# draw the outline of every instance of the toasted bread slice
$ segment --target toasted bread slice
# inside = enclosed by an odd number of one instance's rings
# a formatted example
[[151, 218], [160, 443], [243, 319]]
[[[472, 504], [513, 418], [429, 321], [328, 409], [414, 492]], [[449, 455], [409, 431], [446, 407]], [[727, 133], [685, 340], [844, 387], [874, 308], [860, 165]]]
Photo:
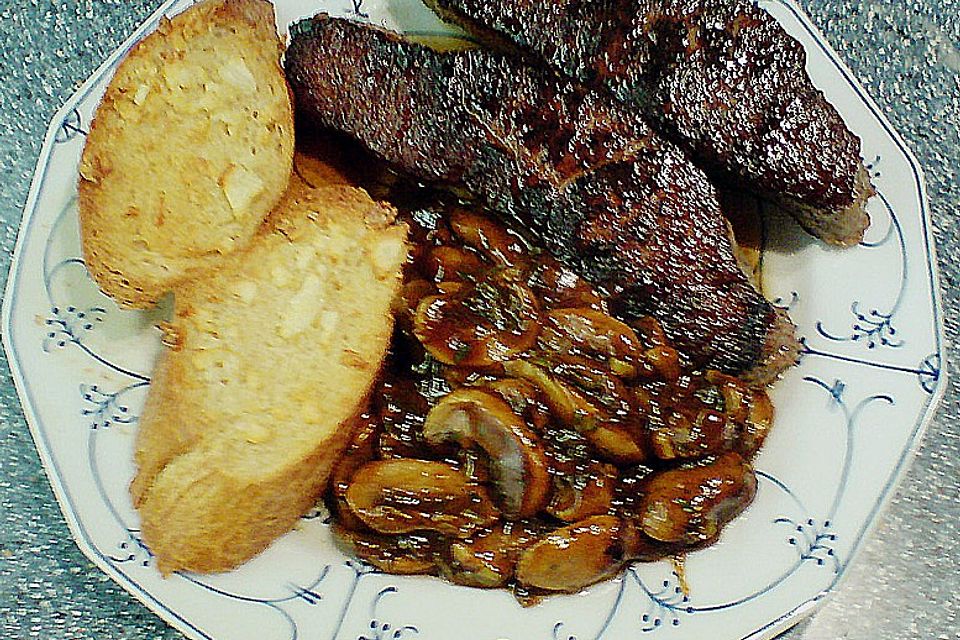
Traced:
[[231, 569], [263, 550], [315, 503], [326, 483], [330, 467], [349, 439], [352, 420], [361, 411], [388, 347], [392, 330], [391, 303], [400, 286], [401, 267], [407, 252], [405, 225], [394, 223], [394, 210], [373, 202], [365, 192], [348, 186], [333, 186], [303, 192], [298, 199], [284, 201], [274, 229], [261, 232], [246, 250], [225, 257], [219, 270], [175, 288], [175, 319], [166, 329], [168, 348], [160, 357], [140, 423], [135, 454], [138, 470], [130, 490], [141, 517], [142, 534], [163, 573], [180, 570], [211, 572]]
[[322, 155], [301, 149], [298, 141], [293, 161], [293, 170], [286, 190], [277, 206], [263, 221], [261, 231], [265, 233], [271, 233], [276, 227], [277, 221], [285, 216], [287, 208], [291, 203], [318, 188], [336, 186], [356, 186], [356, 182], [346, 175], [340, 167], [332, 163], [326, 155]]
[[289, 89], [278, 61], [283, 49], [277, 33], [272, 5], [264, 0], [207, 0], [160, 24], [158, 29], [135, 46], [121, 63], [96, 112], [81, 159], [78, 189], [81, 234], [87, 267], [102, 290], [124, 307], [147, 308], [179, 283], [214, 265], [222, 256], [246, 244], [284, 192], [290, 176], [293, 153], [293, 114]]

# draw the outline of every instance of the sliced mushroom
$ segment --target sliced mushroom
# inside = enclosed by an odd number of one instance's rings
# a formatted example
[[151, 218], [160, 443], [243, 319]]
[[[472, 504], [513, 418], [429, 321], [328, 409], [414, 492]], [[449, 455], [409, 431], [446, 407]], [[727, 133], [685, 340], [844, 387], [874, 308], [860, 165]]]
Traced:
[[613, 373], [605, 366], [582, 357], [570, 357], [565, 361], [555, 364], [552, 370], [553, 375], [574, 387], [573, 395], [580, 400], [580, 406], [587, 414], [575, 421], [575, 425], [586, 437], [604, 459], [620, 464], [633, 464], [647, 459], [645, 420], [640, 412], [637, 399]]
[[574, 397], [580, 398], [581, 414], [573, 424], [589, 440], [600, 457], [618, 464], [633, 464], [647, 459], [647, 435], [645, 427], [645, 419], [633, 394], [604, 366], [577, 357], [573, 361], [556, 364], [552, 372], [566, 383], [572, 383]]
[[435, 282], [454, 281], [463, 281], [471, 278], [488, 268], [476, 254], [460, 248], [442, 245], [431, 248], [427, 254], [426, 259], [425, 271]]
[[653, 317], [645, 316], [634, 322], [634, 326], [639, 333], [639, 337], [645, 348], [642, 361], [645, 365], [645, 369], [641, 372], [644, 377], [673, 381], [680, 377], [681, 371], [678, 352], [671, 346], [661, 326]]
[[511, 410], [522, 418], [529, 425], [538, 430], [542, 430], [546, 425], [549, 419], [548, 409], [540, 400], [540, 392], [538, 388], [528, 381], [517, 378], [501, 378], [482, 382], [479, 386], [486, 388], [498, 395], [510, 406]]
[[467, 244], [481, 252], [496, 264], [506, 267], [515, 267], [526, 262], [527, 246], [520, 237], [512, 233], [489, 217], [483, 214], [462, 209], [457, 209], [451, 212], [449, 220], [452, 230]]
[[552, 498], [546, 509], [547, 513], [565, 522], [575, 522], [591, 516], [607, 514], [610, 510], [614, 495], [618, 470], [611, 464], [593, 463], [585, 473], [569, 476], [553, 476], [554, 488]]
[[591, 308], [554, 309], [545, 315], [545, 327], [539, 337], [539, 343], [544, 349], [561, 354], [568, 354], [578, 352], [599, 355], [622, 377], [628, 379], [637, 375], [643, 351], [640, 341], [632, 328], [606, 314]]
[[681, 410], [674, 407], [665, 407], [657, 418], [650, 421], [651, 449], [656, 457], [665, 460], [697, 458], [730, 450], [734, 444], [737, 426], [721, 412], [703, 407], [691, 417]]
[[529, 289], [509, 273], [503, 272], [462, 286], [454, 293], [423, 298], [418, 306], [414, 320], [414, 333], [434, 357], [445, 364], [468, 367], [487, 367], [510, 359], [532, 347], [540, 330], [539, 304]]
[[394, 574], [432, 574], [438, 571], [436, 559], [440, 545], [435, 535], [423, 533], [412, 533], [393, 536], [364, 531], [351, 530], [340, 526], [334, 526], [333, 531], [339, 543], [354, 555], [383, 571]]
[[526, 380], [537, 386], [543, 394], [545, 402], [555, 417], [565, 424], [573, 424], [578, 418], [582, 418], [588, 415], [592, 408], [582, 398], [578, 398], [567, 386], [555, 380], [542, 368], [527, 360], [511, 360], [503, 364], [505, 372], [509, 375]]
[[424, 438], [431, 444], [455, 442], [464, 447], [476, 446], [485, 451], [500, 501], [501, 509], [508, 518], [529, 517], [541, 509], [549, 499], [550, 481], [543, 450], [536, 436], [502, 398], [476, 388], [461, 388], [444, 397], [428, 414], [423, 429]]
[[723, 398], [724, 413], [741, 425], [736, 436], [735, 449], [746, 458], [751, 458], [760, 448], [768, 435], [774, 421], [774, 407], [767, 393], [762, 389], [749, 386], [743, 380], [714, 371], [708, 371], [705, 376], [707, 381], [716, 385]]
[[605, 302], [592, 288], [589, 284], [579, 277], [575, 272], [548, 257], [533, 269], [528, 278], [528, 283], [548, 308], [588, 308], [603, 312], [606, 308]]
[[[641, 416], [630, 414], [612, 417], [608, 408], [603, 410], [590, 401], [570, 385], [549, 374], [542, 368], [526, 360], [513, 360], [504, 364], [504, 370], [509, 374], [532, 382], [542, 391], [545, 402], [555, 417], [563, 424], [573, 426], [590, 442], [602, 457], [618, 464], [631, 464], [644, 461], [647, 457], [643, 441], [644, 436], [640, 425], [632, 421], [638, 421]], [[622, 411], [630, 411], [629, 406], [621, 403], [628, 402], [611, 395], [607, 400], [608, 404], [619, 405]]]
[[636, 464], [645, 461], [648, 457], [642, 442], [642, 434], [637, 429], [614, 423], [602, 423], [594, 423], [590, 428], [580, 427], [581, 431], [594, 448], [599, 456], [614, 463], [624, 465]]
[[348, 506], [368, 527], [381, 533], [394, 534], [418, 531], [435, 531], [441, 534], [457, 537], [466, 537], [479, 528], [490, 526], [499, 519], [499, 513], [483, 487], [474, 484], [452, 466], [443, 463], [409, 459], [399, 459], [370, 462], [359, 469], [354, 475], [345, 495]]
[[514, 577], [516, 563], [520, 552], [538, 539], [538, 528], [530, 523], [523, 521], [511, 522], [507, 521], [497, 525], [491, 529], [480, 531], [468, 540], [459, 540], [451, 543], [447, 556], [442, 561], [442, 574], [455, 583], [482, 588], [491, 588], [503, 586]]
[[377, 440], [380, 433], [380, 424], [371, 413], [365, 413], [358, 417], [353, 438], [345, 451], [335, 464], [331, 473], [330, 484], [335, 502], [336, 511], [339, 521], [346, 527], [357, 529], [364, 526], [360, 520], [351, 511], [345, 500], [346, 491], [353, 476], [358, 469], [375, 457]]
[[735, 451], [748, 458], [756, 453], [771, 428], [773, 417], [773, 406], [763, 389], [754, 389], [741, 380], [715, 371], [709, 371], [703, 376], [681, 376], [676, 383], [661, 391], [658, 396], [647, 399], [647, 412], [650, 417], [651, 448], [654, 455], [664, 460], [689, 459]]
[[607, 515], [591, 517], [551, 532], [540, 541], [522, 553], [517, 566], [517, 581], [526, 586], [549, 591], [573, 592], [615, 574], [631, 554], [636, 545], [635, 541], [636, 533], [619, 518]]
[[715, 459], [654, 474], [645, 484], [639, 510], [640, 528], [645, 534], [658, 541], [691, 545], [707, 542], [716, 538], [723, 526], [750, 504], [756, 493], [757, 480], [752, 468], [739, 454], [730, 452]]
[[579, 356], [568, 356], [560, 361], [551, 363], [550, 373], [554, 378], [558, 378], [576, 388], [582, 396], [607, 417], [623, 420], [632, 415], [638, 418], [636, 400], [623, 383], [608, 367], [591, 359]]

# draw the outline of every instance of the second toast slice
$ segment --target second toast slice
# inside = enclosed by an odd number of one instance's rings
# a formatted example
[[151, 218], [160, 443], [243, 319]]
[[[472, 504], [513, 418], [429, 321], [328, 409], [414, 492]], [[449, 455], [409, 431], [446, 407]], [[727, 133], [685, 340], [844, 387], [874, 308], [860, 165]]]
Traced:
[[264, 229], [247, 250], [224, 258], [218, 271], [175, 290], [175, 319], [167, 331], [168, 348], [157, 364], [138, 434], [135, 454], [138, 471], [130, 489], [142, 521], [142, 533], [162, 573], [184, 569], [203, 572], [228, 570], [252, 557], [293, 526], [324, 489], [330, 467], [348, 441], [352, 419], [362, 409], [390, 342], [392, 323], [390, 305], [400, 285], [401, 266], [407, 254], [405, 226], [394, 223], [392, 208], [375, 203], [361, 190], [339, 185], [305, 192], [278, 208], [273, 227]]

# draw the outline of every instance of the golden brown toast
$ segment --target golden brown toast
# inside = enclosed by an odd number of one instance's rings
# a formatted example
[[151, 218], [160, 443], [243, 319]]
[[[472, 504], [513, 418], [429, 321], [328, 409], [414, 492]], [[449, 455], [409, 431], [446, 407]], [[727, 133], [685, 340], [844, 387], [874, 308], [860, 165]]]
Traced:
[[326, 484], [331, 465], [349, 440], [351, 420], [361, 411], [388, 347], [392, 331], [391, 302], [400, 287], [401, 267], [407, 255], [406, 226], [394, 222], [393, 208], [373, 202], [364, 191], [344, 185], [307, 190], [300, 187], [300, 196], [283, 202], [272, 229], [264, 228], [247, 249], [222, 258], [219, 270], [175, 288], [175, 318], [165, 333], [169, 347], [160, 357], [140, 424], [135, 455], [138, 471], [130, 490], [141, 516], [143, 536], [163, 573], [179, 570], [210, 572], [228, 570], [254, 556], [295, 525], [299, 517], [315, 503]]
[[89, 271], [104, 292], [125, 307], [148, 308], [175, 285], [215, 265], [221, 257], [245, 245], [284, 192], [291, 172], [294, 137], [291, 97], [279, 62], [283, 47], [277, 34], [273, 6], [264, 0], [207, 0], [160, 24], [158, 29], [135, 46], [119, 66], [95, 115], [80, 164], [79, 205], [83, 251]]

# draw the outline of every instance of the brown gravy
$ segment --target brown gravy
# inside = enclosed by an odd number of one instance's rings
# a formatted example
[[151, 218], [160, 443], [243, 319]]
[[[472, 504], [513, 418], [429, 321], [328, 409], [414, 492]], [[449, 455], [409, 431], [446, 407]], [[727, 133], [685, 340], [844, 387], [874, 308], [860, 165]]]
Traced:
[[407, 212], [414, 249], [406, 269], [403, 293], [397, 304], [394, 343], [368, 412], [363, 415], [350, 447], [333, 472], [329, 496], [339, 540], [355, 555], [387, 573], [437, 574], [464, 586], [511, 588], [524, 604], [550, 592], [572, 592], [617, 573], [629, 561], [665, 558], [716, 541], [722, 527], [744, 509], [755, 495], [756, 478], [749, 463], [771, 427], [774, 410], [764, 390], [714, 371], [688, 371], [654, 319], [646, 318], [629, 327], [610, 315], [603, 295], [515, 231], [476, 211], [434, 201]]

